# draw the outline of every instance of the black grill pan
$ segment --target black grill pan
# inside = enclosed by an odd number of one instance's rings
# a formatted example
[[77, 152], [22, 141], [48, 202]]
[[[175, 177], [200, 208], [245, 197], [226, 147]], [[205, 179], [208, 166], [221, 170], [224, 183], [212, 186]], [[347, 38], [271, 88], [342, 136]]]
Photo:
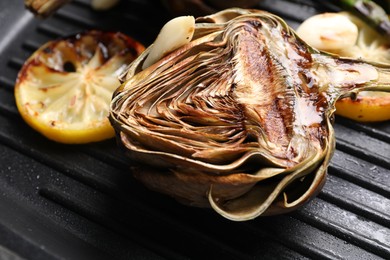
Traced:
[[[38, 20], [25, 10], [21, 1], [0, 1], [0, 259], [210, 259], [390, 259], [390, 122], [375, 124], [361, 124], [337, 117], [335, 127], [337, 142], [337, 149], [331, 162], [327, 183], [319, 195], [301, 209], [289, 214], [275, 217], [263, 217], [240, 223], [226, 220], [210, 210], [186, 207], [167, 197], [148, 190], [131, 177], [127, 169], [128, 162], [117, 148], [114, 140], [88, 145], [62, 145], [47, 140], [27, 126], [18, 114], [14, 101], [13, 88], [17, 73], [26, 59], [41, 45], [50, 40], [89, 29], [119, 30], [148, 45], [152, 42], [161, 27], [170, 17], [159, 1], [122, 0], [121, 4], [108, 12], [93, 12], [86, 0], [75, 0], [46, 20]], [[304, 19], [316, 13], [326, 11], [317, 1], [302, 0], [284, 1], [260, 0], [258, 7], [282, 16], [294, 29]]]

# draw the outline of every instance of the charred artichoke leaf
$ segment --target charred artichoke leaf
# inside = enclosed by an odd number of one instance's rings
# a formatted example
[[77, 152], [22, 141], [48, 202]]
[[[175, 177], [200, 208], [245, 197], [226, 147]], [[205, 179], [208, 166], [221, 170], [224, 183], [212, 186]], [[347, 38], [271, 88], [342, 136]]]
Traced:
[[[214, 195], [213, 185], [211, 187], [208, 196], [210, 204], [216, 212], [228, 219], [239, 221], [249, 220], [262, 215], [274, 215], [291, 211], [303, 204], [318, 193], [324, 184], [326, 179], [326, 170], [333, 152], [333, 148], [327, 148], [321, 153], [312, 152], [311, 157], [307, 158], [299, 164], [294, 167], [278, 172], [283, 178], [271, 184], [261, 185], [262, 178], [256, 179], [257, 187], [250, 190], [242, 196], [229, 200], [225, 200], [220, 203], [218, 195]], [[303, 193], [298, 186], [296, 190], [288, 191], [284, 189], [295, 181], [307, 189]], [[305, 176], [310, 174], [314, 175], [314, 179], [310, 180], [310, 186], [304, 183]], [[299, 190], [299, 197], [297, 198], [295, 192]], [[292, 202], [290, 197], [296, 198]], [[312, 162], [319, 162], [317, 164]], [[334, 141], [334, 138], [330, 141]], [[334, 143], [329, 145], [334, 145]]]
[[298, 208], [319, 192], [326, 179], [327, 167], [334, 151], [335, 141], [331, 119], [335, 109], [335, 102], [338, 98], [351, 95], [362, 90], [379, 90], [390, 91], [389, 67], [351, 59], [345, 59], [314, 49], [301, 40], [289, 26], [279, 17], [264, 11], [233, 8], [196, 20], [195, 31], [190, 42], [169, 53], [143, 70], [142, 66], [150, 51], [150, 47], [128, 67], [127, 74], [122, 76], [123, 84], [115, 93], [111, 103], [110, 120], [117, 132], [118, 139], [131, 159], [144, 165], [132, 171], [136, 178], [152, 189], [170, 195], [186, 204], [202, 207], [210, 207], [226, 218], [237, 221], [249, 220], [262, 215], [280, 214]]

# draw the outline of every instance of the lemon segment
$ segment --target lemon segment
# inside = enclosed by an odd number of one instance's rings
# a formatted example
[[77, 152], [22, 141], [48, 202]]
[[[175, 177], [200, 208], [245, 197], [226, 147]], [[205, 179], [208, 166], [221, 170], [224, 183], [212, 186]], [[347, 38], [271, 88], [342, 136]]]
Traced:
[[386, 92], [374, 92], [362, 91], [357, 97], [355, 101], [350, 98], [344, 98], [336, 102], [336, 110], [338, 115], [352, 119], [356, 121], [363, 122], [378, 122], [383, 121], [390, 120], [390, 94]]
[[122, 34], [96, 31], [87, 31], [89, 32], [50, 42], [40, 48], [26, 61], [18, 75], [15, 87], [15, 98], [17, 107], [23, 119], [33, 128], [51, 140], [63, 143], [85, 143], [101, 141], [113, 137], [115, 133], [108, 119], [110, 101], [113, 93], [120, 84], [118, 77], [125, 67], [139, 55], [145, 49], [141, 44]]

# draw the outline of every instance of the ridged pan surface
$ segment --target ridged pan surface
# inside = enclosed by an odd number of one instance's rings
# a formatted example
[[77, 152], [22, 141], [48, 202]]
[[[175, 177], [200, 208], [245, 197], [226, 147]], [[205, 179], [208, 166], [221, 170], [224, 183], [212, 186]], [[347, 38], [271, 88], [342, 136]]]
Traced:
[[[21, 1], [0, 1], [0, 258], [33, 259], [390, 259], [390, 122], [375, 124], [361, 124], [337, 117], [335, 125], [337, 148], [331, 161], [327, 182], [319, 195], [302, 208], [286, 215], [258, 218], [245, 222], [233, 222], [225, 219], [210, 210], [189, 207], [180, 204], [168, 197], [152, 192], [132, 178], [127, 168], [128, 162], [113, 140], [87, 145], [64, 145], [49, 141], [33, 130], [22, 120], [16, 108], [13, 91], [16, 76], [24, 61], [38, 48], [47, 41], [89, 29], [120, 30], [147, 45], [153, 41], [161, 27], [170, 17], [159, 1], [124, 0], [115, 8], [106, 12], [93, 12], [86, 0], [75, 0], [47, 19], [41, 20], [35, 18], [25, 10]], [[303, 0], [285, 1], [264, 0], [259, 2], [258, 7], [272, 12], [282, 17], [295, 29], [304, 18], [323, 11], [314, 1]]]

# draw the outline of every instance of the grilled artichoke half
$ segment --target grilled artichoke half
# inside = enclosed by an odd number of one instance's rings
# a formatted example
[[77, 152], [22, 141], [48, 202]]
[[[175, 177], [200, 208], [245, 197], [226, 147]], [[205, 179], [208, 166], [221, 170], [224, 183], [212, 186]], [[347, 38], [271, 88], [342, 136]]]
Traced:
[[354, 95], [361, 90], [381, 90], [390, 91], [390, 71], [388, 66], [341, 58], [314, 49], [301, 40], [281, 18], [263, 11], [240, 9], [235, 8], [197, 19], [194, 35], [190, 42], [165, 56], [147, 68], [141, 68], [153, 44], [130, 65], [123, 84], [114, 94], [110, 110], [110, 120], [117, 132], [118, 139], [131, 159], [140, 164], [132, 169], [135, 177], [152, 189], [172, 196], [182, 202], [193, 206], [210, 207], [226, 218], [237, 221], [249, 220], [261, 215], [270, 215], [288, 212], [302, 205], [319, 192], [326, 179], [327, 168], [335, 147], [335, 139], [331, 121], [337, 98]]

